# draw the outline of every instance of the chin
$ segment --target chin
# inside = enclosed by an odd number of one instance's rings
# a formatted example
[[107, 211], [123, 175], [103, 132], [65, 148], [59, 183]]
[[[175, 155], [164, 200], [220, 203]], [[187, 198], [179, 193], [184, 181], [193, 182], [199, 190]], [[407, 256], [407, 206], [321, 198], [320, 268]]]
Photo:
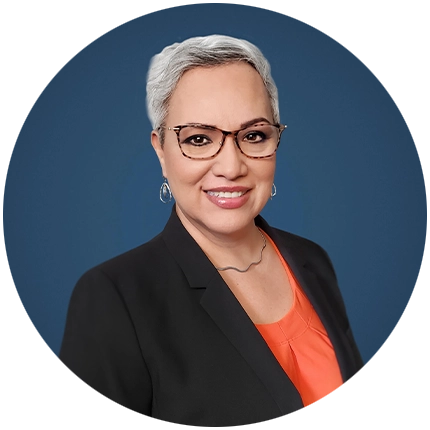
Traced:
[[177, 209], [179, 217], [184, 221], [193, 225], [201, 230], [205, 230], [209, 233], [218, 234], [233, 234], [247, 227], [251, 224], [254, 224], [254, 219], [259, 213], [261, 209], [248, 204], [238, 209], [222, 209], [212, 205], [208, 207], [205, 201], [204, 204], [200, 207], [201, 211], [195, 211], [196, 207], [192, 208], [195, 210], [186, 211], [180, 204], [177, 204]]
[[245, 228], [254, 223], [254, 217], [250, 218], [248, 213], [246, 217], [244, 216], [236, 216], [233, 214], [229, 215], [227, 212], [226, 216], [217, 217], [216, 221], [212, 220], [208, 220], [208, 222], [204, 224], [205, 228], [209, 231], [220, 234], [233, 234]]

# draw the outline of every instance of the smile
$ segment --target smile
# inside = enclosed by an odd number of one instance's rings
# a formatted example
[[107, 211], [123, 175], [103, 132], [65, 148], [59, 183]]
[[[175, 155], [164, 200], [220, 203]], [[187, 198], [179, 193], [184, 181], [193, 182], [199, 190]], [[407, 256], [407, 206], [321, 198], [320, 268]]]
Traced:
[[236, 191], [232, 192], [222, 191], [218, 192], [214, 191], [206, 191], [206, 193], [212, 196], [222, 198], [236, 198], [240, 197], [245, 194], [246, 191]]

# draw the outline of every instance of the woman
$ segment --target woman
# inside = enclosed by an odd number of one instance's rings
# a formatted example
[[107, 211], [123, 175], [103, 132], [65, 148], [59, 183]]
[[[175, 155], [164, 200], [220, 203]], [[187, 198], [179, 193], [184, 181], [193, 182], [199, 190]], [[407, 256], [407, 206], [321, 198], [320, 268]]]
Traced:
[[131, 409], [163, 420], [190, 425], [225, 426], [259, 422], [292, 412], [317, 400], [332, 391], [360, 369], [362, 362], [353, 338], [331, 263], [323, 250], [310, 241], [270, 227], [259, 215], [269, 198], [274, 196], [275, 155], [284, 126], [279, 124], [277, 92], [267, 61], [256, 47], [246, 41], [218, 35], [193, 39], [166, 48], [152, 59], [147, 82], [148, 113], [153, 125], [151, 141], [159, 159], [164, 180], [159, 193], [163, 202], [175, 198], [173, 211], [164, 231], [149, 242], [89, 271], [79, 280], [71, 299], [60, 357], [66, 365], [91, 386], [113, 400]]

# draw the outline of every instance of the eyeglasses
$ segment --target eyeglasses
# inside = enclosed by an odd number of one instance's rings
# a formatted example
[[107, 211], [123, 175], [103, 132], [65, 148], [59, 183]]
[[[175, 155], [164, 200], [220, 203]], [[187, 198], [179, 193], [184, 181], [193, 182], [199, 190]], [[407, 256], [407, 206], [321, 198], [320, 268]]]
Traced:
[[168, 130], [172, 130], [176, 133], [179, 146], [183, 155], [188, 158], [203, 160], [214, 158], [221, 150], [227, 136], [231, 135], [234, 139], [236, 145], [243, 154], [248, 157], [254, 159], [261, 159], [271, 157], [276, 151], [279, 145], [281, 135], [287, 126], [281, 124], [257, 123], [240, 129], [235, 131], [225, 131], [212, 126], [201, 124], [192, 124], [180, 125], [173, 127], [167, 127]]

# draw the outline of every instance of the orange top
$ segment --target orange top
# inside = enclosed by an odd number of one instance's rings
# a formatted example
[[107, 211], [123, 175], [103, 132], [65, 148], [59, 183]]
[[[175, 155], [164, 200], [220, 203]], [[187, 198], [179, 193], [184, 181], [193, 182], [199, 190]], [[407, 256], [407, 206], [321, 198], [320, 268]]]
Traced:
[[276, 358], [299, 392], [305, 406], [317, 401], [337, 388], [343, 383], [336, 357], [331, 343], [324, 327], [308, 299], [300, 287], [291, 270], [274, 243], [266, 234], [265, 236], [272, 244], [278, 255], [284, 267], [294, 294], [294, 299], [292, 307], [284, 317], [277, 322], [268, 324], [255, 324], [257, 328]]

